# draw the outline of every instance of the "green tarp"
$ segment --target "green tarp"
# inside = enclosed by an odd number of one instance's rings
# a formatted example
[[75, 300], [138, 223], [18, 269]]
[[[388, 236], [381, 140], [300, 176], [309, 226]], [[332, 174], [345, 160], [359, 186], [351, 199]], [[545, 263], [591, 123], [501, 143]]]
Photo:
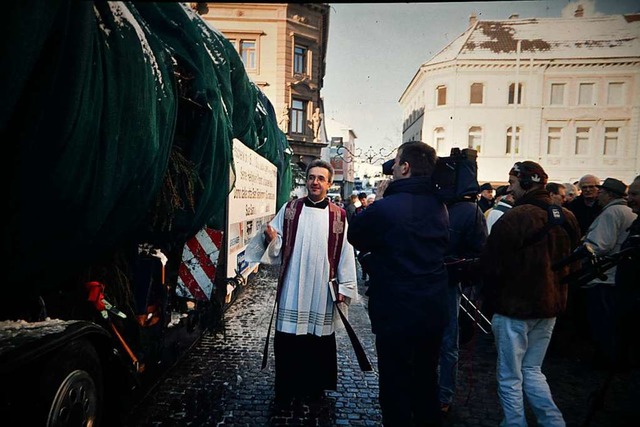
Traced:
[[222, 230], [229, 172], [232, 166], [231, 140], [237, 138], [276, 165], [279, 171], [278, 208], [288, 199], [291, 184], [290, 151], [285, 135], [279, 130], [272, 104], [248, 77], [234, 46], [185, 5], [177, 3], [61, 1], [21, 1], [7, 3], [2, 34], [0, 78], [2, 101], [0, 112], [1, 137], [8, 149], [9, 193], [9, 219], [5, 224], [4, 253], [9, 254], [9, 273], [2, 289], [30, 293], [52, 288], [121, 246], [142, 240], [177, 243], [206, 225]]

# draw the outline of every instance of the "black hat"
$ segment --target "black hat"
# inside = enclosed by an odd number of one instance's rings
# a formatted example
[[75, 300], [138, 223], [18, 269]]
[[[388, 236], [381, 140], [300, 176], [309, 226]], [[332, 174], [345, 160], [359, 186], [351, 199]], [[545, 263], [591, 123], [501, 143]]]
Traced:
[[508, 185], [500, 185], [502, 186], [498, 186], [496, 190], [496, 197], [508, 195], [507, 194]]
[[481, 192], [485, 190], [494, 190], [494, 189], [491, 184], [491, 183], [488, 183], [488, 182], [481, 185], [479, 191]]
[[627, 195], [626, 191], [627, 185], [623, 182], [614, 178], [606, 178], [604, 182], [600, 185], [597, 185], [598, 188], [602, 188], [608, 191], [616, 194], [623, 197]]

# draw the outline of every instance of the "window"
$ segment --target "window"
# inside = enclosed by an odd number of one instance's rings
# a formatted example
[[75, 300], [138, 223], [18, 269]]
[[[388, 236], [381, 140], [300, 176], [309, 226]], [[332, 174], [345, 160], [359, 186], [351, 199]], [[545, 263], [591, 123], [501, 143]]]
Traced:
[[594, 105], [593, 99], [594, 89], [594, 83], [580, 83], [579, 87], [579, 91], [578, 104], [581, 105]]
[[446, 86], [442, 85], [436, 88], [437, 96], [437, 106], [439, 106], [446, 105], [447, 101], [447, 90]]
[[516, 127], [515, 142], [514, 141], [513, 128], [509, 127], [507, 130], [506, 139], [506, 154], [518, 154], [519, 152], [520, 139], [521, 131], [520, 127]]
[[444, 128], [440, 127], [438, 127], [434, 129], [434, 133], [435, 149], [437, 153], [444, 148], [445, 140], [445, 132]]
[[579, 155], [587, 155], [589, 152], [590, 127], [578, 127], [576, 131], [575, 148], [574, 154]]
[[233, 31], [225, 32], [224, 35], [237, 51], [243, 62], [246, 71], [253, 73], [258, 73], [260, 65], [260, 38], [266, 34], [262, 31], [247, 30], [245, 31]]
[[308, 48], [304, 46], [300, 45], [295, 45], [294, 50], [294, 71], [293, 69], [294, 74], [307, 74], [307, 56]]
[[606, 156], [615, 156], [617, 152], [618, 141], [619, 137], [619, 127], [606, 127], [605, 130], [604, 147], [603, 154]]
[[607, 100], [607, 104], [612, 105], [624, 105], [624, 84], [619, 82], [615, 82], [613, 83], [609, 83], [608, 88]]
[[468, 140], [468, 148], [475, 149], [479, 153], [481, 152], [482, 136], [482, 128], [477, 126], [469, 127]]
[[254, 70], [257, 68], [256, 53], [256, 40], [240, 40], [240, 55], [244, 64], [246, 69], [250, 70]]
[[[509, 85], [508, 104], [512, 105], [513, 103], [514, 105], [514, 99], [516, 99], [516, 85], [517, 84], [513, 83]], [[517, 104], [521, 104], [522, 102], [522, 84], [518, 82], [517, 89]]]
[[550, 104], [553, 105], [563, 105], [564, 103], [564, 94], [565, 84], [552, 84], [551, 87], [551, 95]]
[[562, 127], [550, 127], [548, 130], [547, 153], [549, 155], [560, 155], [561, 151], [561, 145]]
[[470, 92], [470, 104], [482, 104], [483, 102], [483, 84], [481, 83], [474, 83], [471, 85]]
[[304, 134], [305, 132], [306, 119], [307, 101], [292, 99], [291, 116], [291, 133]]

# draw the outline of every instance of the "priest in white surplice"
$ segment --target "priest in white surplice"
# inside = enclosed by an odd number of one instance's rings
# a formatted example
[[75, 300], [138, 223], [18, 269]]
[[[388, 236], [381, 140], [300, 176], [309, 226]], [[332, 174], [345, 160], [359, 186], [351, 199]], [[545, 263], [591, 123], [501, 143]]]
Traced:
[[357, 297], [357, 284], [354, 250], [346, 238], [347, 224], [345, 211], [328, 200], [327, 193], [332, 184], [333, 168], [327, 161], [315, 160], [309, 164], [306, 174], [307, 197], [292, 200], [280, 209], [265, 231], [266, 242], [274, 241], [268, 249], [269, 257], [281, 257], [282, 263], [278, 287], [278, 307], [274, 343], [275, 365], [275, 393], [277, 403], [288, 403], [293, 398], [311, 401], [322, 398], [324, 390], [337, 390], [337, 363], [335, 329], [339, 316], [335, 312], [329, 285], [330, 279], [337, 279], [338, 287], [337, 301], [347, 304]]

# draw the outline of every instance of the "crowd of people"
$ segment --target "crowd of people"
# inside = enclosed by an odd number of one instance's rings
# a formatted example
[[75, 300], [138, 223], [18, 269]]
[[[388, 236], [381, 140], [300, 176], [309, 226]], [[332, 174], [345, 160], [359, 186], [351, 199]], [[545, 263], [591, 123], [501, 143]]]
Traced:
[[[532, 161], [517, 162], [505, 175], [509, 184], [494, 189], [490, 182], [479, 187], [479, 191], [444, 201], [435, 194], [431, 180], [437, 159], [435, 150], [426, 143], [413, 141], [400, 145], [392, 167], [392, 177], [380, 184], [373, 200], [365, 194], [352, 195], [343, 207], [328, 200], [327, 193], [333, 182], [333, 167], [320, 159], [309, 163], [306, 174], [307, 197], [292, 200], [282, 207], [264, 232], [270, 257], [281, 258], [274, 343], [276, 401], [283, 405], [295, 399], [321, 399], [325, 390], [335, 390], [338, 379], [335, 332], [339, 318], [335, 313], [336, 304], [346, 309], [357, 296], [357, 262], [361, 263], [362, 278], [366, 280], [369, 315], [377, 353], [379, 380], [379, 398], [384, 426], [440, 426], [455, 402], [459, 339], [459, 307], [466, 288], [477, 289], [485, 316], [489, 316], [497, 353], [496, 368], [498, 395], [506, 426], [526, 426], [525, 397], [540, 426], [565, 426], [541, 368], [558, 322], [583, 331], [592, 341], [599, 365], [614, 370], [638, 367], [639, 348], [630, 335], [640, 326], [633, 313], [640, 308], [640, 219], [640, 175], [629, 186], [612, 176], [603, 181], [591, 174], [584, 175], [576, 184], [550, 182], [542, 165]], [[334, 288], [338, 297], [330, 297]]]

